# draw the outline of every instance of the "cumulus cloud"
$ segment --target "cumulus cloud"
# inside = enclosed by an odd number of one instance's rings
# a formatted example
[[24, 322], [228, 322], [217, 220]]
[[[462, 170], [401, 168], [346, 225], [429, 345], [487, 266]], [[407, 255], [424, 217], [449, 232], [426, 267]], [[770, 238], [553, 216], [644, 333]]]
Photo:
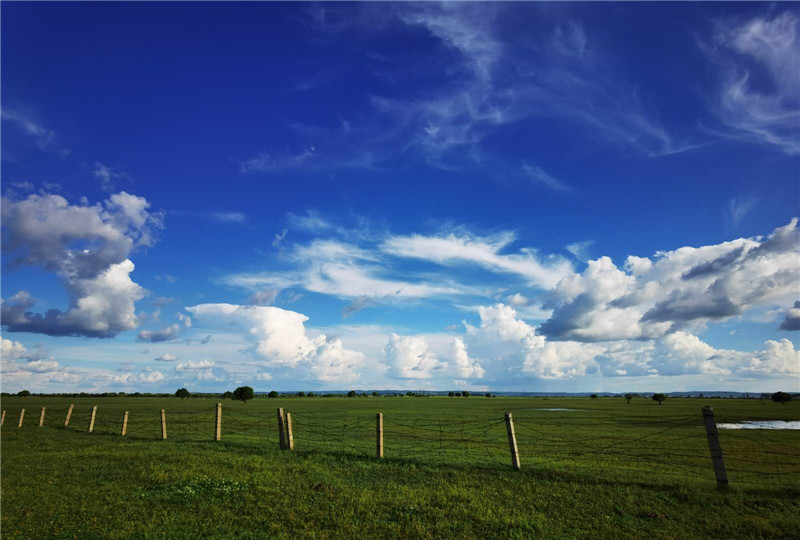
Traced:
[[800, 374], [800, 353], [789, 340], [766, 341], [764, 349], [750, 352], [714, 348], [691, 333], [678, 331], [650, 340], [633, 340], [623, 339], [590, 343], [579, 341], [550, 341], [521, 319], [510, 306], [498, 304], [494, 306], [482, 306], [479, 311], [482, 323], [477, 327], [466, 324], [465, 342], [485, 367], [489, 377], [496, 378], [521, 373], [544, 379], [574, 378], [598, 371], [608, 377], [634, 376], [723, 375], [735, 374], [748, 377], [769, 377]]
[[156, 361], [169, 362], [175, 361], [179, 358], [169, 353], [165, 353], [160, 356], [155, 358]]
[[422, 336], [402, 336], [392, 333], [384, 350], [387, 364], [389, 367], [388, 376], [405, 379], [424, 379], [442, 376], [448, 364], [439, 360], [435, 353], [428, 351], [428, 345]]
[[462, 379], [483, 378], [485, 371], [475, 359], [469, 357], [466, 346], [461, 338], [455, 338], [452, 343], [449, 356], [450, 364], [453, 369], [453, 375]]
[[365, 358], [361, 353], [345, 349], [340, 339], [322, 334], [312, 338], [307, 335], [304, 323], [308, 318], [304, 314], [269, 306], [243, 306], [231, 304], [203, 304], [185, 308], [202, 324], [208, 325], [233, 323], [241, 325], [255, 342], [255, 353], [267, 366], [289, 368], [302, 377], [323, 381], [349, 381], [358, 377], [357, 370]]
[[155, 232], [163, 226], [161, 214], [148, 212], [150, 204], [143, 198], [121, 192], [110, 197], [104, 203], [91, 206], [84, 204], [71, 205], [60, 195], [31, 195], [21, 201], [2, 197], [3, 252], [19, 253], [9, 264], [11, 270], [25, 266], [37, 266], [61, 276], [71, 304], [65, 313], [54, 308], [43, 315], [29, 312], [34, 300], [27, 293], [25, 298], [13, 297], [10, 302], [3, 302], [3, 323], [11, 332], [22, 331], [42, 333], [50, 335], [82, 335], [92, 337], [109, 337], [138, 326], [133, 304], [144, 296], [146, 291], [129, 278], [134, 266], [127, 255], [136, 247], [153, 245]]
[[789, 309], [786, 315], [779, 328], [781, 330], [793, 331], [800, 330], [800, 301], [795, 301], [793, 308]]
[[787, 225], [776, 229], [766, 238], [746, 238], [699, 248], [685, 247], [669, 252], [658, 252], [653, 260], [631, 256], [620, 269], [607, 256], [591, 261], [584, 273], [565, 276], [548, 296], [545, 306], [553, 309], [553, 316], [540, 327], [540, 331], [550, 339], [588, 341], [657, 338], [678, 330], [692, 331], [701, 328], [709, 321], [722, 320], [740, 314], [753, 307], [779, 301], [795, 294], [800, 272], [797, 261], [800, 256], [800, 237], [796, 218]]

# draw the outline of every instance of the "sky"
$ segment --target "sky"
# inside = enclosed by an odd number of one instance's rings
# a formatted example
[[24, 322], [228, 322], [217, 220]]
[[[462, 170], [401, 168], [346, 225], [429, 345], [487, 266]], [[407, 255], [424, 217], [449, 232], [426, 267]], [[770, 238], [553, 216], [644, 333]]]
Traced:
[[553, 392], [730, 390], [735, 391], [800, 391], [800, 8], [794, 3], [190, 3], [2, 2], [2, 390], [44, 392], [218, 392], [249, 384], [257, 391], [380, 389]]

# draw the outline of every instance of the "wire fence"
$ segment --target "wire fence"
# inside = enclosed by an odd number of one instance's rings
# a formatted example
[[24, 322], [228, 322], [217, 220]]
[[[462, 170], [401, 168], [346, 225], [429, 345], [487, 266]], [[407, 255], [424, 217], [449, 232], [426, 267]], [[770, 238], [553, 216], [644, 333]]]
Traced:
[[[294, 451], [301, 454], [325, 454], [374, 459], [379, 456], [387, 460], [496, 469], [512, 468], [514, 448], [518, 451], [521, 471], [561, 475], [587, 475], [598, 480], [652, 482], [666, 481], [712, 483], [720, 480], [712, 464], [709, 430], [701, 414], [650, 418], [595, 414], [544, 414], [540, 411], [520, 411], [511, 418], [490, 415], [469, 419], [442, 419], [396, 414], [385, 416], [379, 424], [375, 415], [316, 411], [292, 414], [291, 429], [282, 415], [260, 410], [224, 409], [216, 406], [189, 410], [166, 411], [162, 426], [162, 411], [128, 411], [125, 438], [139, 440], [191, 441], [212, 443], [216, 439], [217, 413], [221, 413], [219, 438], [226, 442], [277, 450], [288, 445], [279, 442], [291, 432]], [[756, 429], [716, 431], [728, 481], [732, 486], [800, 489], [800, 437], [797, 431]], [[88, 432], [94, 408], [87, 406], [47, 408], [43, 426], [78, 432]], [[92, 434], [121, 437], [124, 414], [95, 410]], [[40, 410], [30, 409], [24, 419], [24, 429], [40, 426]], [[3, 430], [18, 429], [19, 411], [3, 417]], [[742, 420], [717, 416], [719, 423]], [[68, 425], [64, 422], [71, 408]]]

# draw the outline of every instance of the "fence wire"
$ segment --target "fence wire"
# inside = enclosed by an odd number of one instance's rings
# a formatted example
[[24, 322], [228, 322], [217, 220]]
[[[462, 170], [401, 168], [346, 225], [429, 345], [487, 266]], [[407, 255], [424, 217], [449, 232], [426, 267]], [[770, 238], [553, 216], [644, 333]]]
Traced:
[[[700, 415], [647, 418], [589, 414], [549, 415], [524, 410], [513, 414], [515, 437], [523, 471], [558, 474], [584, 474], [598, 479], [648, 481], [665, 477], [681, 482], [690, 480], [711, 483], [715, 481], [704, 421]], [[482, 418], [455, 420], [390, 414], [383, 416], [383, 455], [385, 460], [499, 469], [512, 468], [506, 417], [488, 415]], [[800, 446], [796, 432], [758, 429], [721, 429], [719, 436], [730, 485], [800, 488]], [[375, 415], [322, 412], [292, 413], [292, 437], [295, 452], [306, 454], [327, 454], [375, 459], [378, 451], [378, 427]], [[279, 423], [277, 414], [256, 409], [222, 408], [221, 440], [230, 443], [278, 449]], [[216, 434], [217, 406], [165, 411], [167, 440], [177, 442], [213, 442]], [[91, 405], [73, 406], [68, 425], [64, 423], [70, 407], [54, 407], [45, 409], [44, 429], [88, 432], [92, 413]], [[125, 438], [154, 441], [162, 438], [162, 410], [128, 411]], [[122, 436], [123, 413], [97, 407], [92, 434]], [[23, 430], [39, 428], [41, 409], [28, 409], [25, 413]], [[7, 411], [2, 430], [17, 429], [20, 411]], [[716, 415], [717, 423], [742, 420]]]

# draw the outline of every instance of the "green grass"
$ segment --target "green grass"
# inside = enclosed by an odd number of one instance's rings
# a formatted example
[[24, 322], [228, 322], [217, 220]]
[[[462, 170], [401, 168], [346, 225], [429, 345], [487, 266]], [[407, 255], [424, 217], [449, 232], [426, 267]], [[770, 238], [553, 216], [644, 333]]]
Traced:
[[[719, 422], [747, 419], [800, 419], [800, 402], [782, 405], [754, 400], [671, 399], [662, 405], [640, 398], [627, 405], [623, 399], [463, 398], [308, 398], [223, 402], [223, 441], [213, 442], [215, 400], [139, 398], [67, 399], [29, 397], [3, 399], [1, 483], [2, 538], [234, 537], [243, 538], [442, 538], [688, 538], [795, 538], [800, 527], [800, 431], [720, 431], [732, 487], [724, 492], [717, 491], [700, 414], [701, 405], [712, 404]], [[296, 452], [278, 450], [275, 408], [281, 406], [293, 413]], [[503, 412], [513, 411], [523, 470], [511, 469]], [[386, 460], [375, 460], [375, 412], [384, 412]], [[99, 405], [94, 434], [85, 433], [92, 404]], [[131, 411], [128, 437], [118, 436], [124, 410]], [[160, 409], [166, 409], [168, 440], [160, 441]], [[62, 427], [68, 403], [76, 403], [70, 427]], [[47, 406], [45, 427], [38, 428], [40, 407]], [[20, 408], [26, 408], [25, 424], [17, 429]], [[577, 411], [545, 411], [541, 408], [584, 409]]]

